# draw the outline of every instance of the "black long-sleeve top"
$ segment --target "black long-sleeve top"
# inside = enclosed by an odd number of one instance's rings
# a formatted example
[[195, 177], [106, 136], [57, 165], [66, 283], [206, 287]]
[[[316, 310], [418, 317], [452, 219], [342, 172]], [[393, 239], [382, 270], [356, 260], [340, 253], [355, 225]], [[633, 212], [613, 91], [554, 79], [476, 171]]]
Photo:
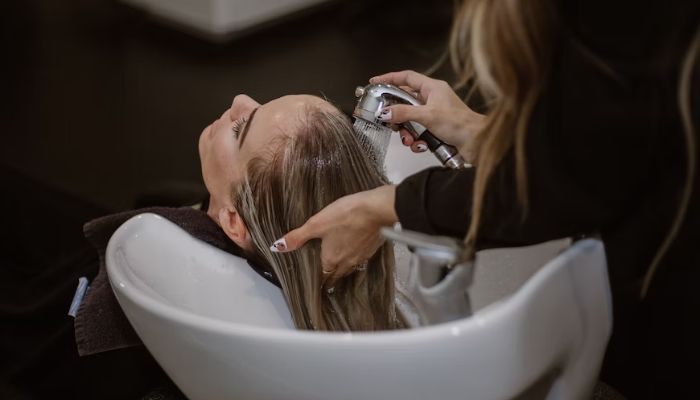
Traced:
[[[578, 234], [600, 234], [605, 245], [614, 302], [614, 329], [603, 369], [603, 378], [632, 398], [669, 398], [670, 393], [687, 394], [694, 375], [700, 373], [700, 282], [700, 172], [696, 176], [693, 195], [683, 226], [660, 266], [645, 301], [638, 299], [643, 277], [670, 226], [679, 203], [686, 176], [685, 142], [678, 104], [678, 82], [682, 60], [698, 24], [700, 2], [598, 1], [570, 1], [562, 5], [552, 71], [545, 89], [532, 116], [527, 135], [526, 148], [529, 209], [524, 219], [517, 202], [513, 151], [509, 152], [494, 174], [487, 188], [477, 247], [525, 245]], [[463, 238], [471, 220], [472, 187], [475, 171], [432, 168], [407, 178], [397, 188], [395, 207], [403, 228]], [[700, 62], [696, 64], [692, 88], [695, 127], [700, 127]]]

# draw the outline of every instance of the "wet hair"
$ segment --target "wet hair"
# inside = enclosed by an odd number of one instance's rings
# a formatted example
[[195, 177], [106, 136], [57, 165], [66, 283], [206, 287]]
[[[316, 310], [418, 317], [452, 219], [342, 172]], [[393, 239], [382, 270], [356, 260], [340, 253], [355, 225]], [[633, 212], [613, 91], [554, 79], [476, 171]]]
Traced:
[[340, 197], [380, 186], [386, 183], [385, 177], [363, 149], [354, 132], [349, 118], [338, 111], [309, 107], [294, 135], [281, 135], [247, 163], [243, 180], [233, 185], [233, 204], [246, 225], [251, 236], [253, 249], [248, 255], [253, 261], [269, 267], [278, 278], [295, 324], [297, 328], [327, 331], [366, 331], [391, 329], [403, 327], [404, 323], [396, 308], [394, 279], [395, 271], [393, 248], [386, 242], [368, 261], [368, 267], [338, 280], [331, 294], [322, 286], [321, 241], [314, 238], [298, 250], [287, 253], [272, 253], [269, 248], [270, 244], [287, 232], [304, 224], [309, 218]]

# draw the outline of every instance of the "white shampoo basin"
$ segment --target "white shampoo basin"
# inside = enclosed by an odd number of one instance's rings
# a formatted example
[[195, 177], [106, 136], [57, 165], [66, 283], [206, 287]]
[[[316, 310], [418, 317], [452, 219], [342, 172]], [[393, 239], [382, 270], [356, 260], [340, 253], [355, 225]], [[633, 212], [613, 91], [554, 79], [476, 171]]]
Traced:
[[[114, 291], [131, 324], [160, 365], [191, 400], [241, 399], [353, 399], [407, 400], [412, 399], [510, 399], [518, 396], [566, 400], [590, 398], [611, 329], [611, 306], [605, 259], [600, 241], [581, 240], [542, 267], [513, 293], [494, 301], [469, 318], [444, 324], [410, 330], [373, 333], [325, 333], [295, 330], [280, 290], [255, 273], [243, 260], [201, 242], [162, 217], [144, 213], [123, 224], [112, 237], [107, 250], [107, 271]], [[476, 285], [487, 279], [476, 273]], [[486, 281], [485, 288], [503, 286]]]

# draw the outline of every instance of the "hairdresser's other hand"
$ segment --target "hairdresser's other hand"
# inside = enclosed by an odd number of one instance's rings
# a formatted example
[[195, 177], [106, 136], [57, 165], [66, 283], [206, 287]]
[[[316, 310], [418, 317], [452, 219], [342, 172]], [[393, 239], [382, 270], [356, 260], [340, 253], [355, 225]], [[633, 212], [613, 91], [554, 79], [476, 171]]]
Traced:
[[[463, 156], [468, 156], [471, 141], [474, 134], [483, 128], [485, 116], [481, 114], [474, 112], [460, 99], [447, 82], [434, 79], [413, 71], [407, 70], [398, 72], [393, 72], [371, 78], [369, 83], [388, 83], [413, 91], [418, 99], [426, 104], [422, 106], [414, 106], [398, 104], [386, 107], [382, 118], [387, 122], [398, 124], [408, 121], [414, 121], [423, 125], [436, 136], [445, 142], [458, 148]], [[414, 143], [413, 137], [406, 131], [401, 131], [402, 141], [406, 146], [411, 146], [413, 151], [422, 151]]]
[[301, 247], [308, 241], [315, 238], [321, 239], [321, 257], [324, 274], [324, 285], [332, 287], [336, 280], [352, 272], [356, 267], [369, 259], [384, 242], [380, 232], [381, 227], [392, 225], [399, 220], [394, 210], [395, 186], [386, 185], [374, 189], [345, 196], [330, 204], [311, 218], [302, 226], [289, 232], [271, 246], [271, 251], [282, 252], [292, 251]]

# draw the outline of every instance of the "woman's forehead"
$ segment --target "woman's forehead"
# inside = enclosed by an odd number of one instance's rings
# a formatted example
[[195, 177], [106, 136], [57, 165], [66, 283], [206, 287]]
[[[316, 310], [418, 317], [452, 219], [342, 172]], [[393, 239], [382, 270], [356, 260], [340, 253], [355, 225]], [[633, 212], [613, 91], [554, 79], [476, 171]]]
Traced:
[[286, 95], [271, 101], [262, 106], [263, 108], [267, 109], [272, 113], [276, 113], [282, 116], [288, 114], [295, 115], [293, 114], [306, 113], [310, 109], [335, 110], [335, 107], [325, 100], [320, 97], [312, 95], [303, 94], [301, 95]]
[[310, 111], [315, 110], [333, 111], [337, 112], [337, 109], [329, 102], [317, 96], [309, 95], [287, 95], [271, 101], [261, 106], [257, 112], [253, 121], [251, 121], [250, 132], [250, 140], [254, 136], [258, 136], [258, 140], [263, 140], [270, 139], [271, 134], [275, 136], [280, 134], [291, 135], [295, 134], [303, 124]]

